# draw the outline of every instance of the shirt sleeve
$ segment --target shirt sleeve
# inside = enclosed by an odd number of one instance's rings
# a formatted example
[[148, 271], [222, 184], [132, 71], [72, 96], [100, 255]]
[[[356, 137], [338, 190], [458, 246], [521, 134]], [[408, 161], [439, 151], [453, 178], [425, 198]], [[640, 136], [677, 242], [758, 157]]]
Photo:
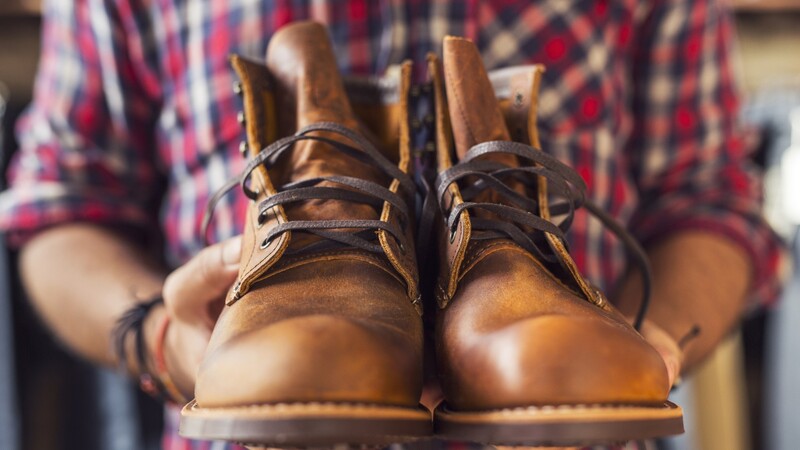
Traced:
[[145, 65], [140, 61], [145, 53], [142, 37], [137, 34], [134, 19], [126, 20], [133, 12], [120, 6], [126, 2], [102, 2], [49, 0], [44, 7], [42, 49], [32, 102], [16, 126], [20, 150], [15, 154], [8, 171], [9, 189], [0, 194], [0, 226], [13, 246], [18, 246], [38, 231], [50, 226], [69, 222], [84, 221], [131, 227], [148, 232], [155, 229], [162, 181], [154, 161], [154, 125], [159, 111], [157, 83], [149, 80]]
[[779, 291], [779, 269], [783, 253], [779, 239], [762, 218], [762, 191], [761, 174], [751, 162], [738, 127], [739, 100], [731, 65], [733, 30], [729, 12], [714, 0], [685, 1], [657, 0], [639, 28], [633, 55], [633, 132], [627, 151], [640, 196], [638, 210], [630, 223], [633, 231], [645, 245], [681, 230], [706, 230], [725, 236], [742, 247], [748, 253], [753, 269], [752, 306], [773, 303]]

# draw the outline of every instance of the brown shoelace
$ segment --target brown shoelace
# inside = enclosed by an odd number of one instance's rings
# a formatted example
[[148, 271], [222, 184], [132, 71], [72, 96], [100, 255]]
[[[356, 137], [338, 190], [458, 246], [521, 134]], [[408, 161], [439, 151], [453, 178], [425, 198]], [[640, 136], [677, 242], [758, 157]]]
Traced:
[[[302, 248], [286, 250], [291, 253], [320, 251], [339, 246], [352, 247], [375, 253], [382, 253], [383, 249], [377, 241], [376, 231], [384, 230], [395, 239], [402, 251], [407, 245], [404, 229], [412, 221], [409, 209], [402, 196], [377, 183], [354, 177], [334, 175], [310, 178], [285, 184], [277, 188], [277, 192], [258, 203], [258, 214], [259, 226], [266, 221], [268, 211], [280, 205], [311, 200], [338, 200], [370, 205], [380, 211], [386, 201], [397, 210], [401, 228], [387, 221], [363, 219], [322, 220], [290, 220], [272, 227], [261, 244], [263, 249], [274, 239], [287, 231], [311, 233], [324, 239], [312, 243]], [[346, 156], [376, 167], [393, 179], [398, 180], [401, 188], [412, 197], [417, 188], [411, 178], [383, 155], [373, 144], [359, 134], [337, 123], [319, 122], [300, 129], [296, 134], [280, 139], [265, 148], [249, 161], [241, 175], [230, 180], [210, 199], [203, 222], [203, 236], [207, 237], [207, 229], [217, 202], [238, 184], [249, 199], [256, 201], [260, 193], [250, 188], [249, 181], [255, 168], [263, 165], [269, 170], [283, 153], [293, 148], [296, 143], [310, 140], [326, 143]], [[339, 141], [311, 134], [315, 132], [327, 132], [339, 135], [352, 142], [355, 146], [348, 145]], [[318, 186], [324, 182], [332, 183], [343, 187]]]
[[[508, 238], [541, 260], [550, 263], [562, 264], [561, 257], [544, 237], [543, 232], [555, 235], [568, 249], [565, 235], [574, 220], [574, 213], [577, 208], [584, 207], [623, 242], [632, 260], [640, 270], [643, 283], [642, 299], [634, 323], [636, 330], [640, 329], [649, 305], [652, 280], [651, 270], [646, 254], [635, 238], [626, 231], [623, 226], [585, 196], [586, 184], [574, 170], [547, 154], [528, 145], [506, 141], [490, 141], [473, 146], [457, 164], [439, 174], [436, 180], [436, 196], [452, 238], [455, 233], [461, 212], [467, 210], [484, 210], [492, 214], [478, 216], [471, 214], [472, 239], [481, 240]], [[547, 181], [548, 193], [560, 200], [547, 205], [551, 217], [565, 216], [556, 223], [542, 218], [538, 213], [540, 204], [529, 195], [522, 194], [508, 185], [511, 181], [517, 186], [524, 186], [527, 193], [537, 192], [538, 177], [542, 177]], [[530, 161], [529, 165], [513, 167], [494, 161], [478, 160], [482, 156], [492, 154], [513, 154], [521, 161]], [[463, 202], [453, 207], [447, 206], [453, 204], [449, 189], [450, 184], [460, 182], [464, 185], [461, 190]], [[490, 188], [504, 200], [504, 204], [475, 201]]]
[[[474, 240], [508, 238], [540, 259], [549, 263], [561, 263], [559, 255], [543, 237], [543, 232], [553, 234], [567, 247], [565, 235], [572, 223], [576, 208], [584, 207], [607, 227], [622, 241], [641, 274], [643, 283], [642, 299], [634, 323], [636, 330], [640, 329], [649, 305], [652, 275], [646, 254], [636, 240], [612, 217], [585, 197], [586, 184], [574, 170], [552, 157], [528, 145], [506, 141], [492, 141], [473, 146], [459, 163], [437, 175], [435, 195], [427, 185], [420, 187], [425, 191], [418, 236], [425, 240], [431, 233], [436, 209], [431, 206], [439, 203], [448, 230], [454, 235], [460, 213], [465, 210], [480, 209], [491, 212], [494, 217], [471, 217]], [[246, 196], [255, 201], [260, 194], [248, 185], [252, 172], [262, 164], [269, 170], [280, 156], [300, 141], [313, 140], [326, 143], [348, 157], [376, 166], [392, 179], [396, 179], [407, 195], [411, 196], [418, 190], [414, 181], [389, 160], [367, 139], [340, 124], [321, 122], [304, 127], [294, 135], [283, 138], [268, 146], [250, 160], [241, 175], [230, 180], [210, 199], [203, 223], [203, 233], [205, 237], [216, 203], [238, 184]], [[367, 204], [379, 209], [387, 202], [397, 209], [403, 229], [412, 221], [409, 208], [401, 196], [374, 182], [349, 176], [323, 176], [292, 182], [279, 187], [277, 193], [258, 203], [259, 223], [263, 224], [271, 208], [289, 203], [319, 199], [338, 200]], [[383, 229], [396, 240], [402, 250], [408, 245], [404, 231], [393, 224], [381, 220], [343, 219], [339, 220], [292, 220], [277, 225], [270, 230], [260, 246], [265, 247], [276, 237], [288, 231], [311, 233], [324, 239], [290, 252], [294, 253], [320, 251], [338, 246], [353, 247], [376, 253], [383, 253], [375, 232]], [[515, 190], [506, 183], [513, 181], [524, 186], [528, 192], [536, 192], [538, 177], [546, 178], [549, 193], [562, 200], [548, 205], [550, 216], [565, 216], [556, 223], [538, 216], [539, 203], [534, 199]], [[493, 161], [477, 160], [481, 156], [495, 153], [512, 154], [533, 164], [512, 167]], [[450, 185], [462, 180], [469, 181], [461, 191], [464, 202], [449, 209], [444, 205], [452, 205], [452, 199], [445, 200]], [[509, 204], [473, 201], [488, 189], [492, 189]], [[329, 132], [343, 136], [357, 147], [310, 133]], [[337, 184], [344, 187], [318, 186], [324, 182]]]

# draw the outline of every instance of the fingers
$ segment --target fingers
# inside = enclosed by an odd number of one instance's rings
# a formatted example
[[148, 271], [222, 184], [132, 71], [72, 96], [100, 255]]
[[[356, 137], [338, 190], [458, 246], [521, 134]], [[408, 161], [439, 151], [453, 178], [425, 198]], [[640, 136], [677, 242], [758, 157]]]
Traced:
[[651, 322], [645, 321], [642, 327], [642, 334], [645, 338], [658, 352], [664, 361], [668, 371], [669, 380], [670, 386], [673, 386], [676, 380], [680, 375], [683, 359], [683, 353], [675, 340], [665, 331]]
[[197, 371], [200, 365], [210, 338], [210, 331], [182, 322], [177, 322], [170, 327], [167, 337], [165, 352], [167, 360], [167, 368], [172, 377], [174, 383], [186, 398], [191, 398], [193, 394]]
[[420, 403], [430, 411], [434, 411], [437, 407], [444, 399], [444, 395], [437, 379], [430, 382], [427, 382], [423, 388], [421, 396]]
[[238, 272], [241, 252], [241, 235], [217, 244], [207, 247], [186, 263], [171, 273], [165, 281], [163, 292], [165, 303], [172, 317], [179, 320], [198, 319], [209, 321], [209, 304], [222, 298], [235, 280]]

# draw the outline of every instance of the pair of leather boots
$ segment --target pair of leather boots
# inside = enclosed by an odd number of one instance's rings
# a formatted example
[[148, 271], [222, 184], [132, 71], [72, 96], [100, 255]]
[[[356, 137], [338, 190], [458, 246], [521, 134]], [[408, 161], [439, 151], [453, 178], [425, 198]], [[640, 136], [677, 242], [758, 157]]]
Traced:
[[[540, 151], [534, 120], [540, 66], [525, 66], [487, 74], [475, 45], [464, 39], [447, 37], [443, 45], [443, 65], [432, 55], [429, 60], [437, 177], [421, 208], [419, 155], [412, 151], [410, 114], [411, 66], [406, 62], [392, 78], [342, 80], [324, 27], [314, 23], [295, 23], [280, 30], [271, 40], [264, 64], [234, 56], [231, 61], [241, 80], [248, 165], [239, 182], [251, 202], [247, 213], [240, 272], [217, 323], [197, 377], [195, 398], [182, 412], [181, 433], [187, 437], [235, 441], [251, 445], [291, 447], [325, 446], [340, 443], [377, 445], [436, 435], [449, 439], [511, 445], [566, 445], [639, 439], [682, 432], [681, 409], [668, 402], [667, 371], [659, 355], [580, 274], [565, 248], [564, 233], [584, 184], [574, 172]], [[419, 405], [424, 379], [423, 298], [431, 297], [436, 368], [444, 399], [434, 414]], [[550, 215], [567, 214], [559, 226]], [[418, 264], [435, 268], [419, 273]], [[551, 196], [567, 199], [551, 205]], [[432, 280], [425, 289], [419, 278]]]

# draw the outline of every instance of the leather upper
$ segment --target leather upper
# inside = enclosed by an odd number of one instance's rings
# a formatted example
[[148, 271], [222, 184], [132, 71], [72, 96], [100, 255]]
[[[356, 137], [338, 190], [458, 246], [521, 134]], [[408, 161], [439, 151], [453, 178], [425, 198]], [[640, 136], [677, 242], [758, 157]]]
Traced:
[[[549, 267], [510, 239], [475, 240], [472, 223], [484, 213], [464, 210], [452, 230], [442, 229], [439, 236], [441, 261], [437, 297], [439, 304], [436, 335], [438, 367], [446, 401], [455, 410], [477, 410], [567, 404], [658, 404], [666, 400], [669, 388], [666, 368], [660, 356], [604, 298], [583, 279], [559, 238], [538, 230], [562, 264]], [[542, 68], [517, 69], [500, 75], [513, 81], [504, 86], [494, 86], [485, 71], [475, 45], [465, 39], [447, 38], [444, 44], [444, 65], [430, 57], [430, 67], [437, 97], [437, 120], [439, 135], [439, 172], [456, 165], [473, 145], [498, 140], [515, 139], [539, 147], [535, 121], [535, 99]], [[510, 182], [511, 189], [535, 197], [540, 208], [532, 213], [549, 220], [547, 184], [541, 176], [534, 193]], [[445, 213], [463, 201], [461, 190], [467, 183], [452, 183], [442, 208]], [[511, 155], [493, 160], [511, 166], [520, 163]], [[502, 201], [490, 193], [483, 193], [480, 202]], [[496, 90], [512, 97], [498, 102]], [[526, 103], [531, 107], [526, 115], [519, 107]]]
[[[382, 220], [402, 229], [408, 242], [412, 242], [413, 218], [403, 223], [397, 210], [386, 201], [382, 208], [336, 199], [301, 201], [271, 208], [265, 216], [259, 217], [258, 204], [278, 191], [279, 186], [316, 177], [345, 176], [377, 183], [406, 198], [398, 182], [364, 161], [345, 156], [323, 141], [299, 141], [268, 168], [260, 166], [254, 170], [250, 186], [259, 194], [248, 209], [240, 274], [216, 325], [196, 381], [196, 400], [202, 408], [285, 402], [343, 402], [417, 406], [422, 385], [422, 329], [414, 246], [402, 246], [384, 230], [377, 230], [380, 254], [354, 248], [338, 247], [316, 251], [302, 250], [324, 238], [312, 234], [288, 231], [268, 241], [263, 237], [278, 224], [304, 220]], [[366, 137], [405, 173], [409, 173], [408, 127], [396, 118], [406, 116], [410, 68], [406, 64], [398, 77], [381, 82], [354, 80], [345, 85], [337, 71], [333, 52], [323, 26], [311, 23], [295, 23], [276, 32], [267, 51], [266, 65], [233, 56], [233, 65], [242, 80], [249, 158], [255, 157], [267, 145], [307, 125], [321, 121], [337, 123]], [[334, 133], [316, 131], [316, 135], [351, 146], [355, 143]]]

